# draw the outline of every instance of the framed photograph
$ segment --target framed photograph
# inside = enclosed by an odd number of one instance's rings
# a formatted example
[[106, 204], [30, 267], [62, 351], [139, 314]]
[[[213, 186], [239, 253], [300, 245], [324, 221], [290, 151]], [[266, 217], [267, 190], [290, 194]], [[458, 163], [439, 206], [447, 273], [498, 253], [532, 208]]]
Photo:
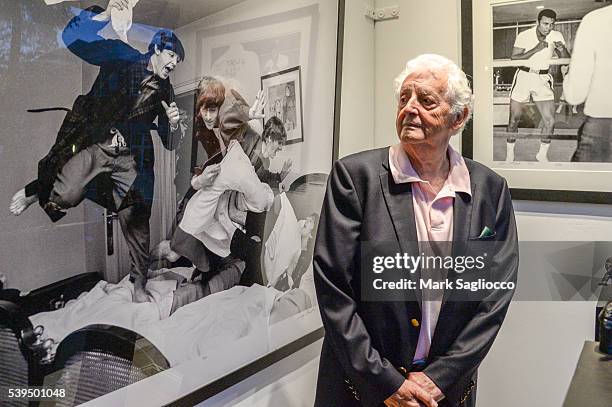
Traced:
[[[0, 165], [5, 175], [0, 182], [5, 208], [0, 213], [0, 342], [0, 360], [9, 361], [0, 378], [0, 386], [53, 388], [63, 404], [123, 405], [133, 399], [148, 405], [196, 405], [324, 337], [314, 286], [312, 258], [320, 210], [333, 160], [337, 158], [344, 12], [344, 0], [226, 0], [199, 2], [139, 0], [124, 13], [110, 13], [110, 20], [97, 18], [109, 1], [61, 1], [8, 3], [7, 64], [0, 64], [0, 89], [14, 97], [2, 101]], [[257, 110], [256, 97], [263, 88], [270, 102]], [[53, 81], [39, 81], [49, 71], [57, 72]], [[283, 125], [264, 126], [276, 116]], [[155, 46], [162, 52], [147, 52]]]
[[267, 75], [261, 77], [261, 85], [268, 102], [264, 109], [265, 115], [264, 121], [267, 121], [270, 117], [275, 116], [280, 119], [284, 126], [287, 134], [287, 144], [302, 142], [304, 141], [302, 117], [302, 105], [301, 70], [299, 66]]
[[577, 33], [584, 16], [606, 4], [587, 0], [566, 1], [544, 0], [511, 1], [492, 0], [477, 2], [462, 0], [462, 65], [467, 74], [472, 76], [475, 96], [474, 121], [463, 132], [463, 154], [491, 167], [507, 179], [514, 199], [602, 203], [612, 203], [612, 159], [577, 153], [578, 144], [589, 116], [584, 104], [571, 105], [566, 100], [563, 88], [565, 77], [568, 73]]

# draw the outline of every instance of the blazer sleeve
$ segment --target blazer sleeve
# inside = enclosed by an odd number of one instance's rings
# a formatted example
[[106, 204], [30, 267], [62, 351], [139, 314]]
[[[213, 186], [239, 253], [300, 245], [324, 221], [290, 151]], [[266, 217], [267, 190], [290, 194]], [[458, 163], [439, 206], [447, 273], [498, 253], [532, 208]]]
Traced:
[[404, 378], [387, 359], [381, 356], [377, 350], [373, 348], [370, 337], [357, 308], [357, 295], [350, 284], [354, 278], [360, 278], [355, 273], [358, 268], [360, 231], [363, 212], [353, 182], [342, 161], [337, 161], [331, 171], [321, 213], [313, 257], [314, 280], [322, 319], [326, 334], [326, 340], [330, 344], [346, 375], [357, 387], [364, 405], [378, 405], [395, 392], [403, 384]]
[[[445, 395], [449, 394], [452, 387], [463, 377], [471, 377], [487, 354], [495, 339], [505, 317], [515, 290], [491, 290], [479, 303], [472, 318], [459, 334], [457, 338], [444, 355], [437, 357], [424, 369], [424, 373], [436, 384]], [[504, 180], [496, 211], [496, 244], [490, 270], [496, 281], [511, 281], [516, 283], [519, 257], [517, 231], [510, 193], [507, 184]]]

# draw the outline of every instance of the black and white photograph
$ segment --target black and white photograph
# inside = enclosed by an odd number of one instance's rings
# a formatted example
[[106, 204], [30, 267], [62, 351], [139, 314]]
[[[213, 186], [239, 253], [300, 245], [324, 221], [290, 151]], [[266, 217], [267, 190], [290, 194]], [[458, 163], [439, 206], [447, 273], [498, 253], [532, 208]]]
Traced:
[[[518, 162], [612, 162], [608, 127], [593, 117], [600, 117], [595, 103], [610, 103], [604, 100], [585, 105], [586, 93], [595, 86], [592, 82], [604, 79], [583, 76], [597, 43], [602, 41], [593, 30], [583, 27], [577, 37], [584, 16], [606, 4], [589, 0], [557, 1], [535, 1], [508, 3], [493, 6], [493, 59], [492, 63], [493, 95], [493, 122], [494, 128], [493, 161]], [[595, 24], [589, 19], [585, 25]], [[604, 75], [593, 71], [591, 75]], [[594, 136], [597, 132], [601, 133], [600, 137]]]
[[608, 2], [580, 0], [494, 0], [479, 2], [462, 1], [461, 24], [462, 64], [473, 82], [475, 95], [473, 123], [462, 134], [463, 155], [486, 164], [504, 176], [517, 199], [599, 203], [607, 202], [612, 191], [612, 159], [611, 153], [612, 105], [607, 95], [607, 73], [612, 65], [608, 39], [612, 7]]
[[[322, 202], [334, 154], [336, 61], [340, 1], [221, 0], [213, 1], [100, 0], [88, 1], [31, 0], [4, 2], [0, 20], [0, 86], [5, 97], [0, 103], [3, 118], [0, 168], [4, 173], [0, 186], [4, 198], [0, 242], [0, 388], [38, 386], [64, 390], [53, 405], [129, 405], [128, 398], [135, 397], [149, 405], [196, 403], [213, 396], [220, 380], [231, 383], [234, 372], [246, 366], [252, 371], [264, 369], [279, 355], [297, 351], [323, 336], [313, 279], [312, 256]], [[317, 84], [306, 82], [307, 74], [316, 72]]]
[[301, 90], [301, 82], [300, 67], [295, 67], [290, 69], [264, 76], [261, 78], [262, 88], [269, 102], [264, 111], [266, 120], [274, 116], [280, 119], [287, 133], [287, 143], [303, 142], [302, 115]]

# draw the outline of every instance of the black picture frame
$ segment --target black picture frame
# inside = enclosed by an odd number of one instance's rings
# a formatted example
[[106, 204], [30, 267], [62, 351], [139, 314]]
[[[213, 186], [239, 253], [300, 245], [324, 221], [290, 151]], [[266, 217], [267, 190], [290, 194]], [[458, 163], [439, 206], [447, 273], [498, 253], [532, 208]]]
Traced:
[[[303, 110], [302, 89], [301, 70], [300, 66], [294, 67], [277, 72], [265, 75], [261, 77], [261, 88], [265, 93], [269, 92], [268, 82], [283, 77], [289, 77], [294, 75], [298, 75], [294, 79], [287, 82], [283, 82], [280, 84], [294, 82], [294, 95], [295, 101], [294, 101], [296, 117], [299, 121], [299, 125], [295, 130], [299, 130], [299, 137], [289, 137], [287, 139], [286, 144], [300, 143], [304, 141]], [[272, 102], [268, 93], [268, 103], [267, 108], [271, 106]], [[268, 118], [268, 114], [264, 120], [264, 121]], [[289, 129], [288, 131], [288, 136], [289, 136]]]
[[[544, 189], [526, 188], [515, 188], [510, 182], [510, 190], [513, 199], [520, 200], [584, 203], [599, 204], [612, 204], [612, 192], [607, 192], [587, 190]], [[475, 71], [474, 60], [474, 47], [473, 43], [474, 33], [474, 23], [473, 19], [474, 13], [473, 7], [475, 2], [471, 0], [461, 0], [460, 8], [461, 18], [461, 67], [473, 84]], [[462, 134], [462, 155], [473, 160], [474, 157], [474, 125], [472, 120], [466, 126]]]

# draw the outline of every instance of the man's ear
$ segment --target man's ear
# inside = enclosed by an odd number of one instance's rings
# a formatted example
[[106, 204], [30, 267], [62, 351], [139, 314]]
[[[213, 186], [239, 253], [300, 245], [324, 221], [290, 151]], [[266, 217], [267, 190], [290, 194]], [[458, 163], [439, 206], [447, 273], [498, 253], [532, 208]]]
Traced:
[[452, 123], [452, 127], [456, 130], [460, 129], [466, 120], [469, 112], [469, 110], [466, 106], [462, 111], [455, 114], [454, 114]]
[[162, 54], [161, 53], [161, 51], [159, 49], [157, 44], [154, 44], [154, 51], [156, 55]]

